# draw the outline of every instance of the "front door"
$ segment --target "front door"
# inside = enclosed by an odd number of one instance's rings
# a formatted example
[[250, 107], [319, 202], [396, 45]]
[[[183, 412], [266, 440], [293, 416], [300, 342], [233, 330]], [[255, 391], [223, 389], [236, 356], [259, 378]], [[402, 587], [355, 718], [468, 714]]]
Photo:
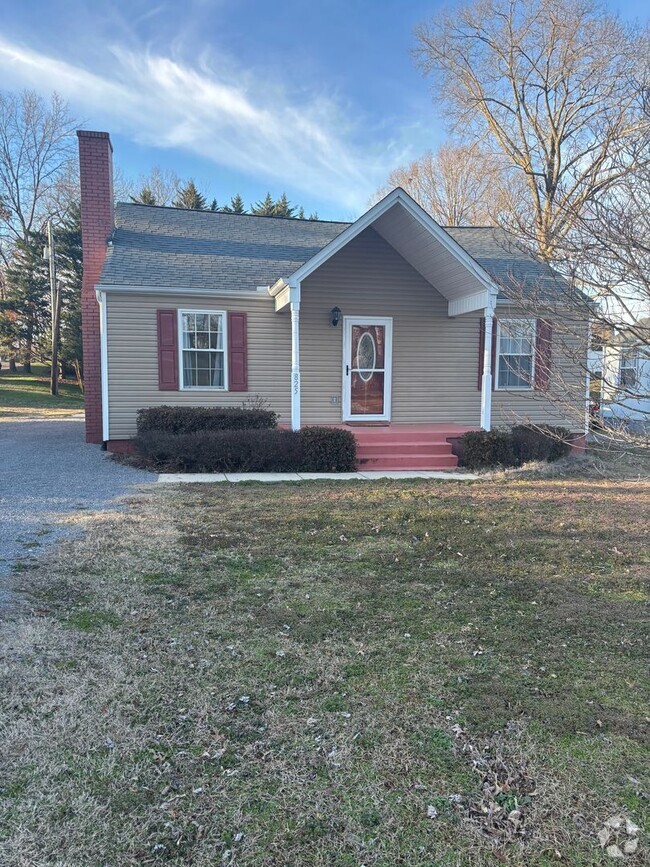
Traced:
[[344, 317], [343, 387], [343, 420], [358, 421], [390, 421], [391, 403], [392, 355], [392, 318], [364, 317]]

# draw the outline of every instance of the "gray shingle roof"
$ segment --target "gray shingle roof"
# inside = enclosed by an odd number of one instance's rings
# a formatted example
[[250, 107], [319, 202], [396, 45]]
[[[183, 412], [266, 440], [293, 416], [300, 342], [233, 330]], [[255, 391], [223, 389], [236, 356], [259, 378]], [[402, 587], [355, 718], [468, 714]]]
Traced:
[[[348, 227], [350, 223], [283, 219], [118, 203], [115, 214], [116, 226], [101, 277], [101, 284], [139, 286], [178, 287], [184, 289], [254, 289], [259, 286], [272, 285], [278, 278], [287, 277]], [[549, 268], [526, 255], [504, 231], [490, 227], [452, 228], [446, 229], [463, 248], [502, 286], [540, 281], [554, 283], [557, 279]]]

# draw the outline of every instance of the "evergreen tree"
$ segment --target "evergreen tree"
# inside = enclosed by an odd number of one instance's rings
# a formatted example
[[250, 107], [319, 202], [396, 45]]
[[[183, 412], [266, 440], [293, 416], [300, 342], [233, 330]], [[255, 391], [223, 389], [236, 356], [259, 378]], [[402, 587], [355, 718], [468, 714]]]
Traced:
[[47, 354], [47, 341], [51, 319], [49, 275], [47, 263], [42, 256], [46, 241], [44, 233], [28, 232], [26, 239], [16, 241], [13, 255], [6, 273], [6, 285], [4, 297], [0, 304], [0, 332], [3, 344], [13, 346], [27, 373], [31, 372], [32, 361]]
[[259, 216], [275, 216], [275, 208], [276, 204], [271, 197], [270, 192], [267, 192], [266, 197], [262, 200], [251, 206], [251, 214]]
[[304, 209], [301, 205], [298, 211], [297, 218], [297, 219], [304, 220], [305, 218], [305, 214]]
[[237, 214], [245, 214], [246, 212], [244, 202], [240, 194], [237, 194], [231, 198], [231, 202], [229, 208], [229, 212]]
[[55, 244], [57, 271], [57, 277], [62, 287], [61, 324], [59, 355], [64, 375], [69, 375], [74, 372], [80, 382], [82, 378], [81, 290], [82, 271], [81, 217], [79, 203], [71, 207], [67, 218], [63, 224], [55, 229]]
[[157, 203], [154, 195], [151, 189], [145, 185], [136, 196], [130, 196], [132, 202], [134, 203], [146, 205], [156, 205]]
[[216, 198], [213, 198], [210, 205], [209, 210], [215, 212], [219, 210], [225, 210], [223, 209], [219, 209], [218, 207], [218, 203]]
[[285, 192], [283, 192], [281, 197], [274, 204], [274, 216], [286, 218], [294, 218], [296, 207], [291, 205], [287, 197]]
[[199, 192], [193, 180], [191, 178], [185, 185], [180, 187], [173, 202], [173, 207], [184, 209], [189, 209], [206, 210], [206, 200], [204, 195]]
[[312, 212], [309, 216], [309, 218], [307, 219], [314, 221], [318, 221], [319, 219], [318, 213], [316, 212]]

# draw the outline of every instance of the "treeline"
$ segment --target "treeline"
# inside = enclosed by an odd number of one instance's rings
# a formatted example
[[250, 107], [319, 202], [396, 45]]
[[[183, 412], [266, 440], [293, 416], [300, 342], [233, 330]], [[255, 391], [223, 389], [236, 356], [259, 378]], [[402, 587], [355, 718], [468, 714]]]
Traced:
[[[241, 194], [233, 195], [228, 203], [220, 205], [215, 197], [208, 205], [207, 198], [197, 187], [195, 181], [191, 179], [184, 183], [179, 182], [174, 185], [173, 176], [170, 183], [176, 187], [170, 203], [168, 195], [156, 193], [154, 182], [145, 180], [137, 193], [129, 195], [130, 200], [135, 203], [147, 205], [161, 205], [184, 209], [207, 210], [215, 212], [299, 219], [318, 220], [318, 215], [315, 211], [306, 216], [303, 207], [291, 203], [284, 192], [278, 199], [273, 199], [269, 191], [263, 199], [246, 207]], [[154, 169], [151, 177], [160, 179], [161, 169]]]

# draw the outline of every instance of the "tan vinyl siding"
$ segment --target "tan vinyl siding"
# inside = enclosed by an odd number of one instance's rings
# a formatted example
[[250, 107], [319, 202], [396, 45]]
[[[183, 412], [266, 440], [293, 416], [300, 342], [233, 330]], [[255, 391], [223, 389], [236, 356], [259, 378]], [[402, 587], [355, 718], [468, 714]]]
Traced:
[[[525, 391], [495, 389], [492, 398], [492, 425], [497, 426], [527, 421], [537, 424], [562, 425], [573, 431], [581, 431], [584, 425], [585, 393], [586, 388], [584, 369], [585, 362], [576, 364], [569, 356], [579, 354], [580, 350], [586, 347], [587, 323], [573, 322], [565, 328], [557, 320], [557, 316], [544, 311], [539, 317], [550, 321], [553, 327], [550, 380], [548, 391], [531, 390]], [[497, 318], [503, 319], [514, 318], [536, 318], [534, 309], [528, 304], [525, 309], [499, 304], [496, 313]], [[584, 341], [579, 338], [580, 327], [584, 328]], [[496, 368], [494, 372], [496, 381]]]
[[[272, 298], [263, 295], [259, 298], [227, 298], [223, 296], [108, 293], [107, 297], [108, 370], [110, 439], [124, 439], [134, 435], [137, 409], [150, 406], [169, 405], [239, 406], [247, 397], [259, 394], [269, 401], [271, 408], [280, 414], [282, 422], [290, 418], [290, 372], [291, 342], [289, 317], [275, 314]], [[248, 313], [248, 392], [198, 391], [159, 391], [158, 386], [156, 309], [175, 309], [242, 311]]]
[[[329, 325], [329, 310], [335, 306], [340, 307], [344, 316], [377, 316], [393, 318], [393, 364], [392, 421], [400, 423], [449, 422], [478, 426], [480, 419], [480, 394], [477, 388], [479, 327], [480, 312], [451, 319], [447, 316], [447, 301], [377, 233], [368, 228], [302, 283], [300, 323], [301, 343], [302, 423], [341, 422], [343, 335], [342, 322], [336, 329]], [[341, 403], [333, 406], [331, 398], [337, 398]]]

